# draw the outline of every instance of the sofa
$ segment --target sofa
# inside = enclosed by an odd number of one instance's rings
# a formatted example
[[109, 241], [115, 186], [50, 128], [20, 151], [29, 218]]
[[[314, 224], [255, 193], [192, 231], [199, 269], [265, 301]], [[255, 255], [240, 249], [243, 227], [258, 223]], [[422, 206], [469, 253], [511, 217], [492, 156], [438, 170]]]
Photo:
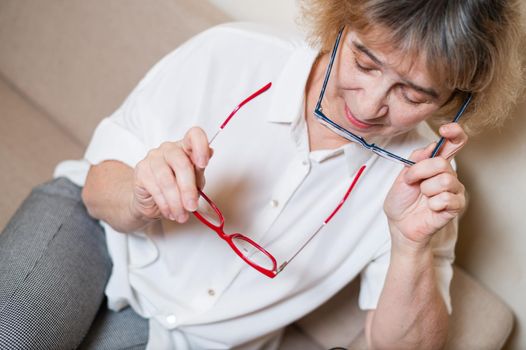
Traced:
[[[0, 162], [2, 169], [0, 173], [0, 227], [4, 226], [33, 186], [51, 179], [56, 164], [63, 159], [81, 158], [97, 123], [116, 109], [149, 68], [164, 55], [198, 32], [216, 24], [232, 20], [228, 16], [206, 1], [172, 0], [143, 1], [139, 0], [91, 0], [1, 0], [0, 6]], [[460, 268], [456, 266], [451, 288], [453, 310], [446, 349], [499, 349], [503, 347], [513, 327], [513, 313], [501, 300]], [[287, 328], [281, 347], [285, 349], [327, 349], [338, 346], [353, 349], [366, 349], [363, 331], [365, 313], [357, 308], [358, 283], [353, 281], [324, 305]]]

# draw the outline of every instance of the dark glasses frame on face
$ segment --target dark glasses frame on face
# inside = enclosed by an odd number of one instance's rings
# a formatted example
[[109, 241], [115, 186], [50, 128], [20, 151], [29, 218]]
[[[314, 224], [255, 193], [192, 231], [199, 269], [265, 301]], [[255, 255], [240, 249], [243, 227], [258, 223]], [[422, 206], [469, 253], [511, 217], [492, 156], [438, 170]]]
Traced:
[[[341, 28], [338, 34], [333, 48], [331, 53], [330, 60], [328, 65], [318, 101], [314, 111], [314, 115], [319, 122], [340, 136], [350, 141], [355, 142], [367, 149], [382, 157], [396, 162], [406, 166], [410, 166], [415, 164], [415, 162], [395, 154], [378, 146], [373, 143], [368, 143], [364, 138], [349, 131], [336, 123], [325, 115], [321, 105], [325, 92], [340, 41], [344, 28]], [[452, 122], [457, 122], [464, 113], [472, 99], [472, 94], [469, 93]], [[433, 151], [431, 157], [435, 157], [444, 143], [445, 138], [441, 137]]]
[[[193, 212], [196, 218], [218, 234], [221, 239], [225, 240], [236, 254], [249, 265], [256, 270], [268, 277], [273, 278], [277, 276], [303, 249], [337, 213], [346, 201], [355, 185], [365, 169], [365, 165], [363, 165], [356, 174], [342, 199], [331, 213], [290, 258], [278, 266], [275, 257], [257, 243], [248, 237], [240, 233], [228, 234], [224, 232], [224, 216], [218, 207], [202, 190], [198, 190], [200, 196], [207, 204], [208, 208], [207, 212], [213, 211], [214, 219], [210, 219], [210, 215], [199, 209]], [[272, 86], [270, 82], [245, 99], [235, 108], [221, 125], [219, 129], [210, 139], [209, 146], [219, 133], [229, 122], [241, 107], [256, 97], [265, 92]], [[265, 259], [264, 263], [257, 263], [260, 259]], [[254, 259], [255, 254], [259, 259]]]

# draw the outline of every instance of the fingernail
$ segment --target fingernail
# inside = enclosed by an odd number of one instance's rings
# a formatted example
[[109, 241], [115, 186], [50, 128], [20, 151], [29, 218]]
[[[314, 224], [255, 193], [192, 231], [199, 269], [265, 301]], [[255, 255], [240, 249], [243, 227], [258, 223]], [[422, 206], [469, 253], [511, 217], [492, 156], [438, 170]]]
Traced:
[[178, 215], [177, 221], [180, 223], [184, 223], [187, 219], [187, 215], [183, 214], [182, 213], [179, 217]]
[[207, 164], [206, 163], [206, 158], [202, 156], [198, 158], [198, 166], [202, 168], [205, 168]]
[[197, 208], [197, 201], [193, 199], [190, 199], [186, 201], [187, 209], [191, 211], [195, 211]]
[[168, 217], [170, 220], [175, 221], [175, 216], [174, 215], [170, 213]]

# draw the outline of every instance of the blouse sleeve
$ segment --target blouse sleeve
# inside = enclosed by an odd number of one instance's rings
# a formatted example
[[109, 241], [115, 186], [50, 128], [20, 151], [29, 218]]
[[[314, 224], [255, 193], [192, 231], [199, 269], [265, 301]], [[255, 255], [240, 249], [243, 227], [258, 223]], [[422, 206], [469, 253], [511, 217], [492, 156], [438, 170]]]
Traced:
[[[151, 148], [156, 147], [166, 134], [167, 125], [173, 130], [175, 125], [180, 128], [186, 127], [190, 121], [182, 120], [184, 116], [173, 112], [179, 102], [188, 99], [184, 92], [187, 84], [204, 84], [205, 78], [197, 79], [193, 73], [205, 60], [201, 51], [205, 50], [210, 39], [208, 34], [209, 30], [197, 35], [167, 55], [156, 64], [150, 70], [126, 99], [122, 105], [110, 116], [103, 119], [96, 128], [84, 156], [89, 163], [96, 164], [106, 160], [117, 160], [133, 167], [144, 157]], [[182, 131], [178, 132], [173, 137], [179, 137]]]

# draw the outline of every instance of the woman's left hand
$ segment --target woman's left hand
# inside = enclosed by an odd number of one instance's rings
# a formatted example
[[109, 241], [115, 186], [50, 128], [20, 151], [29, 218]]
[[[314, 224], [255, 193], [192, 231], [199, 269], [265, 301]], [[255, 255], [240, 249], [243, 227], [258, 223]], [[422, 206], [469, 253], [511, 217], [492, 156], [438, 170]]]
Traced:
[[433, 144], [424, 149], [416, 151], [412, 154], [411, 158], [416, 164], [410, 167], [404, 168], [396, 179], [384, 202], [384, 210], [387, 216], [392, 236], [393, 246], [400, 244], [416, 249], [425, 247], [433, 235], [464, 210], [466, 204], [465, 189], [451, 165], [450, 160], [467, 143], [467, 136], [459, 124], [451, 123], [442, 126], [439, 131], [446, 140], [438, 156], [433, 158], [429, 158], [435, 145]]

